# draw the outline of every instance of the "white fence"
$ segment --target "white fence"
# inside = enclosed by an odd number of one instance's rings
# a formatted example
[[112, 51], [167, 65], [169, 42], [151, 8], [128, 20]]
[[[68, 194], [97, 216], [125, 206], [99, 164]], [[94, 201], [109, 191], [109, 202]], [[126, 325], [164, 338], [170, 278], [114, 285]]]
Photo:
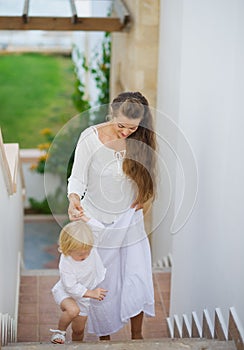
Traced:
[[217, 339], [223, 341], [234, 340], [236, 345], [236, 350], [244, 350], [244, 334], [240, 320], [234, 307], [229, 309], [229, 317], [227, 323], [224, 318], [220, 309], [216, 308], [214, 312], [214, 319], [212, 320], [208, 310], [207, 309], [203, 310], [202, 317], [202, 322], [200, 322], [198, 316], [196, 312], [192, 312], [191, 319], [189, 319], [187, 315], [183, 314], [181, 320], [178, 315], [174, 315], [172, 321], [171, 318], [167, 318], [168, 333], [169, 337], [174, 338], [194, 338]]
[[4, 346], [5, 345], [12, 342], [16, 342], [17, 338], [17, 332], [16, 323], [14, 319], [9, 316], [11, 315], [7, 314], [1, 314], [0, 312], [0, 345]]

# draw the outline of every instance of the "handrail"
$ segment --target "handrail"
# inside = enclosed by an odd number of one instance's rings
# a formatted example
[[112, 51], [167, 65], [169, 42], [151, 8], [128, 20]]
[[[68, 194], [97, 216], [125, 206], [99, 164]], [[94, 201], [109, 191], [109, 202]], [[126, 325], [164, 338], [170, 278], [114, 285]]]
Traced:
[[4, 178], [9, 195], [11, 195], [14, 193], [13, 189], [13, 185], [12, 176], [10, 170], [9, 164], [7, 159], [6, 152], [3, 141], [2, 137], [1, 128], [0, 130], [0, 160], [3, 166], [3, 172]]

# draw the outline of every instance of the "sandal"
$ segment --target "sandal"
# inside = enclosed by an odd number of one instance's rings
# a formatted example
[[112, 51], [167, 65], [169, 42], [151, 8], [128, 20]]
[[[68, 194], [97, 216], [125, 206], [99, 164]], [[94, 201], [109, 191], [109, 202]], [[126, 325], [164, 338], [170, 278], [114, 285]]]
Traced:
[[65, 337], [66, 333], [65, 331], [50, 329], [51, 332], [54, 333], [51, 338], [51, 342], [55, 344], [64, 344], [65, 342]]

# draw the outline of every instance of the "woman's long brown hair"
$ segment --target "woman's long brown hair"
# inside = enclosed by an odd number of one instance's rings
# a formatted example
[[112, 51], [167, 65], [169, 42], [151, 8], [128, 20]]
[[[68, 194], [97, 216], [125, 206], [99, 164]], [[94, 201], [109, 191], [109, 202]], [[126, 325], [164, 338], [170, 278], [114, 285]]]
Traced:
[[152, 200], [155, 198], [156, 186], [156, 136], [154, 130], [152, 113], [151, 113], [147, 99], [139, 92], [123, 92], [116, 97], [111, 103], [112, 113], [113, 117], [117, 117], [119, 113], [120, 113], [128, 118], [134, 119], [141, 118], [141, 121], [136, 131], [126, 138], [126, 156], [123, 163], [123, 170], [126, 175], [134, 181], [137, 186], [137, 201], [142, 204], [146, 202], [150, 199]]

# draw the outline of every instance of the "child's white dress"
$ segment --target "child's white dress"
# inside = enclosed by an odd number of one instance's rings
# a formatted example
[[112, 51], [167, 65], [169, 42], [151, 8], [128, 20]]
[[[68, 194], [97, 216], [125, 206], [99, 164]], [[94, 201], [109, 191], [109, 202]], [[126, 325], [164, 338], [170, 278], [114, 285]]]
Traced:
[[134, 183], [122, 172], [122, 165], [125, 152], [117, 152], [107, 147], [100, 141], [95, 127], [88, 127], [81, 135], [77, 144], [72, 172], [68, 185], [68, 194], [75, 193], [82, 197], [81, 204], [87, 216], [93, 217], [104, 224], [106, 228], [99, 233], [98, 250], [106, 270], [106, 276], [100, 287], [109, 290], [103, 302], [91, 300], [88, 321], [88, 333], [95, 333], [99, 336], [111, 334], [118, 331], [129, 319], [142, 311], [148, 316], [154, 316], [154, 295], [151, 265], [151, 254], [148, 239], [144, 227], [143, 210], [130, 209], [135, 197]]
[[[92, 290], [96, 288], [99, 283], [103, 281], [105, 276], [106, 270], [98, 253], [96, 247], [93, 247], [89, 255], [86, 259], [82, 261], [78, 261], [74, 260], [71, 256], [66, 256], [63, 254], [61, 254], [59, 264], [59, 270], [60, 278], [58, 282], [56, 283], [52, 289], [52, 293], [56, 303], [60, 305], [62, 301], [66, 298], [72, 297], [77, 303], [80, 309], [80, 315], [87, 316], [88, 314], [90, 299], [83, 297], [87, 290]], [[95, 219], [91, 219], [89, 223], [91, 227], [98, 224]]]

